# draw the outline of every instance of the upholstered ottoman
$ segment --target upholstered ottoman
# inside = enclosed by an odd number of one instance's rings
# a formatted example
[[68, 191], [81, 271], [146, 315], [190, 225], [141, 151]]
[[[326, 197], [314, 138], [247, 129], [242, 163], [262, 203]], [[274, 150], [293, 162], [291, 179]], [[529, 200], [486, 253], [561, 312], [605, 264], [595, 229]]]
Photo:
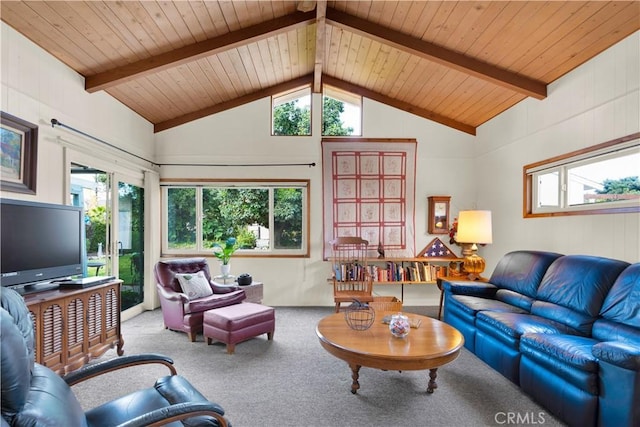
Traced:
[[204, 312], [203, 327], [203, 334], [206, 340], [208, 346], [215, 340], [227, 344], [227, 354], [233, 354], [235, 349], [235, 344], [258, 336], [266, 332], [268, 340], [272, 340], [275, 327], [275, 310], [271, 307], [253, 303], [245, 302], [211, 310]]

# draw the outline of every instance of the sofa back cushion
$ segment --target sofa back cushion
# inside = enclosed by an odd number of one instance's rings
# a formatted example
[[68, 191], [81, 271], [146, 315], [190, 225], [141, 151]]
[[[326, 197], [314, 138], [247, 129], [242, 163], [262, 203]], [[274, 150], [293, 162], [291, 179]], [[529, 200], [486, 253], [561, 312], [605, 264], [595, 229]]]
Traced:
[[210, 282], [211, 278], [208, 264], [205, 258], [182, 258], [184, 259], [161, 260], [155, 264], [155, 274], [157, 283], [176, 292], [183, 292], [178, 280], [176, 274], [194, 274], [202, 271], [207, 281]]
[[629, 266], [620, 274], [607, 295], [600, 311], [600, 316], [614, 322], [620, 323], [640, 329], [640, 263], [636, 263]]
[[626, 268], [618, 277], [607, 295], [600, 311], [600, 318], [595, 323], [593, 329], [593, 336], [600, 341], [622, 341], [635, 344], [640, 348], [640, 263], [635, 263]]
[[[27, 426], [75, 426], [82, 427], [87, 425], [82, 407], [67, 384], [58, 374], [43, 366], [33, 362], [32, 358], [27, 350], [27, 345], [23, 332], [19, 326], [22, 321], [4, 308], [0, 308], [1, 365], [0, 376], [2, 389], [1, 398], [2, 417], [8, 425]], [[23, 302], [23, 312], [28, 312]]]
[[616, 279], [629, 264], [623, 261], [593, 256], [581, 255], [567, 255], [559, 258], [549, 267], [540, 284], [536, 297], [537, 301], [533, 302], [531, 313], [571, 326], [588, 335], [591, 334], [591, 328], [600, 311], [606, 296]]
[[1, 339], [2, 351], [0, 352], [1, 360], [1, 381], [2, 391], [1, 396], [2, 406], [2, 416], [11, 420], [26, 404], [31, 382], [32, 369], [30, 357], [27, 352], [25, 340], [13, 317], [4, 308], [0, 308], [0, 317]]
[[504, 255], [495, 268], [489, 282], [501, 289], [506, 289], [531, 298], [535, 298], [538, 287], [548, 268], [555, 260], [563, 255], [551, 252], [521, 250], [508, 253]]
[[27, 354], [31, 371], [35, 362], [35, 339], [33, 319], [29, 310], [22, 296], [16, 291], [10, 288], [4, 287], [0, 287], [0, 306], [4, 309], [11, 315], [14, 320], [16, 325], [21, 332], [25, 342]]

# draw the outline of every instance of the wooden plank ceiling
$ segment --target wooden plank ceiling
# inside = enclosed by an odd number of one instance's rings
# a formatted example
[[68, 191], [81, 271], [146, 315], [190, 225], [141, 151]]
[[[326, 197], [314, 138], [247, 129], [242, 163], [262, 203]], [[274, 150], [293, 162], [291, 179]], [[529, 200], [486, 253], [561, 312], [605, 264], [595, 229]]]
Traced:
[[342, 88], [474, 135], [476, 127], [529, 96], [541, 100], [547, 95], [547, 85], [640, 28], [640, 2], [570, 1], [299, 1], [1, 1], [0, 17], [4, 22], [85, 77], [85, 87], [88, 92], [105, 91], [154, 124], [158, 132], [232, 107], [307, 84], [317, 92], [326, 84]]

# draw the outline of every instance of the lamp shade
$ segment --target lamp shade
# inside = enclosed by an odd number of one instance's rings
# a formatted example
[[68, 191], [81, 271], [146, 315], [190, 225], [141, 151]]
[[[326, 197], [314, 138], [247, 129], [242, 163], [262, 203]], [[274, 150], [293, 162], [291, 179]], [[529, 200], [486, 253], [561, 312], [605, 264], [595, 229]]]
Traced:
[[489, 244], [492, 243], [492, 226], [491, 211], [481, 210], [471, 210], [467, 211], [459, 211], [456, 240], [461, 243]]

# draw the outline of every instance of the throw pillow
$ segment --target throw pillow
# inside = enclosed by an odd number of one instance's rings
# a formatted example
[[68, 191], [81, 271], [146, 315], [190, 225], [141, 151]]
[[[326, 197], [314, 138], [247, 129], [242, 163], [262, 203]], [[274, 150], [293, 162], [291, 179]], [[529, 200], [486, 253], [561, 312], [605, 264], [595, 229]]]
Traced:
[[190, 300], [203, 297], [209, 296], [213, 294], [213, 291], [203, 271], [196, 272], [198, 273], [176, 274], [176, 276], [183, 291]]

